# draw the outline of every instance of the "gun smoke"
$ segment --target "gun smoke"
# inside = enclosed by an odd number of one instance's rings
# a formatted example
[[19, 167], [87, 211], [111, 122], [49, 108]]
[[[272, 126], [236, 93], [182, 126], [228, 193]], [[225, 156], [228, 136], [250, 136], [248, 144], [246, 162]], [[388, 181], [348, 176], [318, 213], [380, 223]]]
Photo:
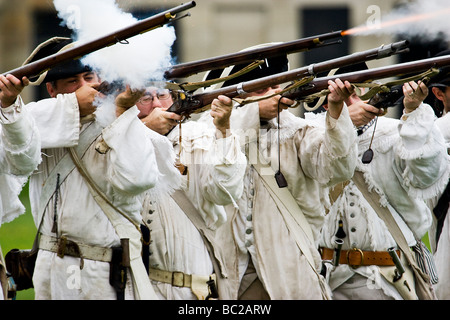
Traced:
[[414, 0], [412, 1], [402, 1], [393, 9], [387, 13], [381, 12], [379, 22], [376, 18], [367, 22], [367, 28], [359, 28], [362, 32], [358, 32], [358, 35], [381, 35], [385, 34], [424, 38], [428, 40], [444, 39], [444, 41], [450, 41], [450, 19], [448, 19], [450, 12], [450, 3], [446, 0]]
[[[171, 48], [176, 38], [174, 27], [165, 25], [128, 39], [122, 42], [89, 54], [82, 58], [82, 62], [97, 71], [101, 79], [111, 84], [118, 83], [123, 83], [137, 90], [142, 89], [151, 81], [164, 81], [164, 71], [172, 65]], [[124, 12], [119, 8], [115, 0], [53, 0], [59, 17], [64, 21], [61, 23], [73, 31], [73, 41], [78, 41], [79, 43], [88, 42], [134, 24], [138, 21], [132, 14]], [[98, 106], [95, 112], [96, 120], [104, 128], [115, 120], [115, 113], [114, 94], [106, 97], [98, 98], [94, 103]]]
[[[149, 80], [156, 81], [162, 81], [164, 77], [164, 71], [171, 66], [171, 48], [176, 38], [174, 27], [165, 25], [145, 33], [138, 35], [119, 43], [92, 53], [82, 58], [83, 62], [98, 71], [103, 81], [112, 82], [124, 82], [134, 89], [142, 89]], [[131, 25], [138, 21], [132, 14], [122, 11], [118, 6], [115, 0], [53, 0], [59, 17], [63, 20], [63, 24], [73, 31], [73, 40], [82, 43], [110, 34], [115, 31]]]

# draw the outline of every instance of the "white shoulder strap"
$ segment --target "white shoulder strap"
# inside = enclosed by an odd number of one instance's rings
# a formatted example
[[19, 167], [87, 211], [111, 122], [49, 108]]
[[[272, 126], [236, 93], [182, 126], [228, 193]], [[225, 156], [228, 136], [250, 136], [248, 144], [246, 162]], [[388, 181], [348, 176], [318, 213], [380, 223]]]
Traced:
[[[317, 271], [315, 265], [311, 250], [311, 247], [314, 247], [314, 239], [311, 227], [298, 204], [290, 192], [287, 188], [279, 188], [275, 178], [275, 173], [272, 168], [268, 165], [263, 164], [259, 162], [253, 165], [262, 179], [264, 184], [274, 200], [277, 206], [282, 214], [288, 228], [294, 237], [297, 244], [306, 258], [311, 267], [318, 277], [324, 299], [330, 299], [329, 293], [323, 278]], [[261, 173], [271, 172], [273, 173], [269, 175]], [[261, 155], [257, 158], [260, 159]]]
[[[58, 163], [52, 170], [44, 182], [39, 201], [37, 219], [39, 225], [37, 226], [38, 230], [42, 222], [44, 213], [47, 206], [56, 189], [57, 182], [62, 183], [66, 179], [69, 174], [75, 167], [73, 162], [69, 153], [66, 153]], [[82, 155], [86, 152], [88, 148], [95, 140], [101, 132], [102, 128], [94, 122], [80, 134], [79, 144], [75, 148], [78, 154]]]
[[392, 215], [388, 208], [380, 206], [380, 196], [375, 192], [369, 191], [366, 184], [363, 173], [356, 170], [352, 179], [367, 201], [379, 216], [385, 223], [398, 246], [404, 254], [412, 269], [416, 277], [416, 286], [419, 281], [422, 288], [422, 298], [425, 299], [435, 300], [436, 298], [434, 291], [430, 283], [428, 275], [423, 273], [417, 264], [416, 259], [414, 258], [403, 233]]
[[[133, 286], [136, 299], [141, 300], [156, 300], [158, 299], [149, 279], [141, 257], [141, 235], [140, 226], [125, 213], [112, 203], [100, 188], [96, 184], [81, 162], [81, 159], [74, 148], [70, 148], [69, 152], [74, 164], [78, 169], [85, 180], [92, 196], [110, 221], [120, 239], [129, 239], [130, 249], [130, 256], [131, 274], [133, 282]], [[124, 223], [123, 217], [131, 223]]]
[[294, 225], [301, 228], [302, 232], [292, 230], [300, 247], [310, 263], [313, 261], [310, 251], [310, 244], [314, 244], [313, 232], [302, 211], [290, 192], [287, 188], [279, 188], [274, 177], [275, 173], [272, 169], [273, 174], [269, 175], [263, 174], [271, 166], [258, 163], [253, 165], [257, 171], [271, 195], [277, 206], [281, 211], [289, 229], [293, 228]]

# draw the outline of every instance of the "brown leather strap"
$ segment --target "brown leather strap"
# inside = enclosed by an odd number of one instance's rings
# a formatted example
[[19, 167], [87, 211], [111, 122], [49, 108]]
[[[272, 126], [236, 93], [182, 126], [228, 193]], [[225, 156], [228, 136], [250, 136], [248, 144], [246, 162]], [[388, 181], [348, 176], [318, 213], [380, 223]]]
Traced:
[[[370, 265], [385, 266], [393, 266], [395, 265], [391, 257], [387, 251], [364, 251], [356, 248], [349, 250], [341, 250], [340, 259], [339, 264], [348, 264], [353, 267], [366, 266]], [[334, 256], [335, 249], [325, 248], [321, 248], [322, 260], [333, 260]], [[396, 251], [400, 258], [400, 250], [396, 250]]]

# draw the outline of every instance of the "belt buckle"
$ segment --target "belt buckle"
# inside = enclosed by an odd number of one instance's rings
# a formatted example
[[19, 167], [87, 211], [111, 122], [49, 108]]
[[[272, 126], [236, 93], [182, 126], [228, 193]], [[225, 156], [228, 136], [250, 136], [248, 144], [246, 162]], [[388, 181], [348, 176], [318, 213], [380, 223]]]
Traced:
[[[356, 269], [362, 265], [363, 265], [364, 257], [363, 251], [361, 249], [357, 248], [353, 248], [353, 249], [347, 251], [347, 257], [346, 255], [348, 265], [352, 267], [354, 269]], [[360, 261], [359, 265], [354, 265], [350, 264], [350, 257], [349, 257], [351, 252], [357, 252], [359, 253], [361, 258]]]
[[173, 286], [184, 287], [184, 273], [182, 272], [175, 271], [173, 272], [172, 273], [172, 284]]

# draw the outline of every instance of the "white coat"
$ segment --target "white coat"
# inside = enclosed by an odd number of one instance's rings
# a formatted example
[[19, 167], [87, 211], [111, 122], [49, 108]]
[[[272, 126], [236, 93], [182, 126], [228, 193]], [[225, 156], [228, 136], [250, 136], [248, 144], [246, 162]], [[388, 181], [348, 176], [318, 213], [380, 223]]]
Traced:
[[[26, 108], [22, 108], [22, 100], [19, 96], [14, 104], [6, 108], [0, 108], [0, 226], [4, 223], [10, 222], [26, 211], [19, 198], [20, 193], [29, 176], [36, 168], [41, 159], [40, 154], [40, 136], [34, 121], [30, 116]], [[2, 282], [0, 285], [0, 300], [4, 300], [4, 289], [3, 277], [1, 277]], [[3, 256], [0, 248], [0, 263], [3, 265]], [[3, 266], [0, 267], [0, 272], [4, 272]]]
[[18, 197], [24, 183], [26, 183], [28, 177], [36, 168], [41, 159], [40, 144], [40, 136], [34, 120], [30, 115], [27, 109], [22, 107], [22, 101], [19, 95], [15, 104], [7, 108], [1, 108], [0, 115], [0, 220], [0, 224], [11, 221], [19, 215], [24, 212], [24, 208]]
[[[439, 243], [436, 249], [436, 244], [434, 244], [434, 257], [438, 274], [439, 280], [435, 287], [437, 298], [441, 300], [450, 300], [450, 272], [449, 268], [450, 262], [450, 212], [447, 212], [439, 239]], [[435, 121], [441, 131], [444, 137], [448, 150], [450, 150], [450, 112]], [[435, 229], [430, 230], [430, 242], [435, 242]], [[432, 209], [436, 205], [438, 198], [436, 198], [432, 203]]]

